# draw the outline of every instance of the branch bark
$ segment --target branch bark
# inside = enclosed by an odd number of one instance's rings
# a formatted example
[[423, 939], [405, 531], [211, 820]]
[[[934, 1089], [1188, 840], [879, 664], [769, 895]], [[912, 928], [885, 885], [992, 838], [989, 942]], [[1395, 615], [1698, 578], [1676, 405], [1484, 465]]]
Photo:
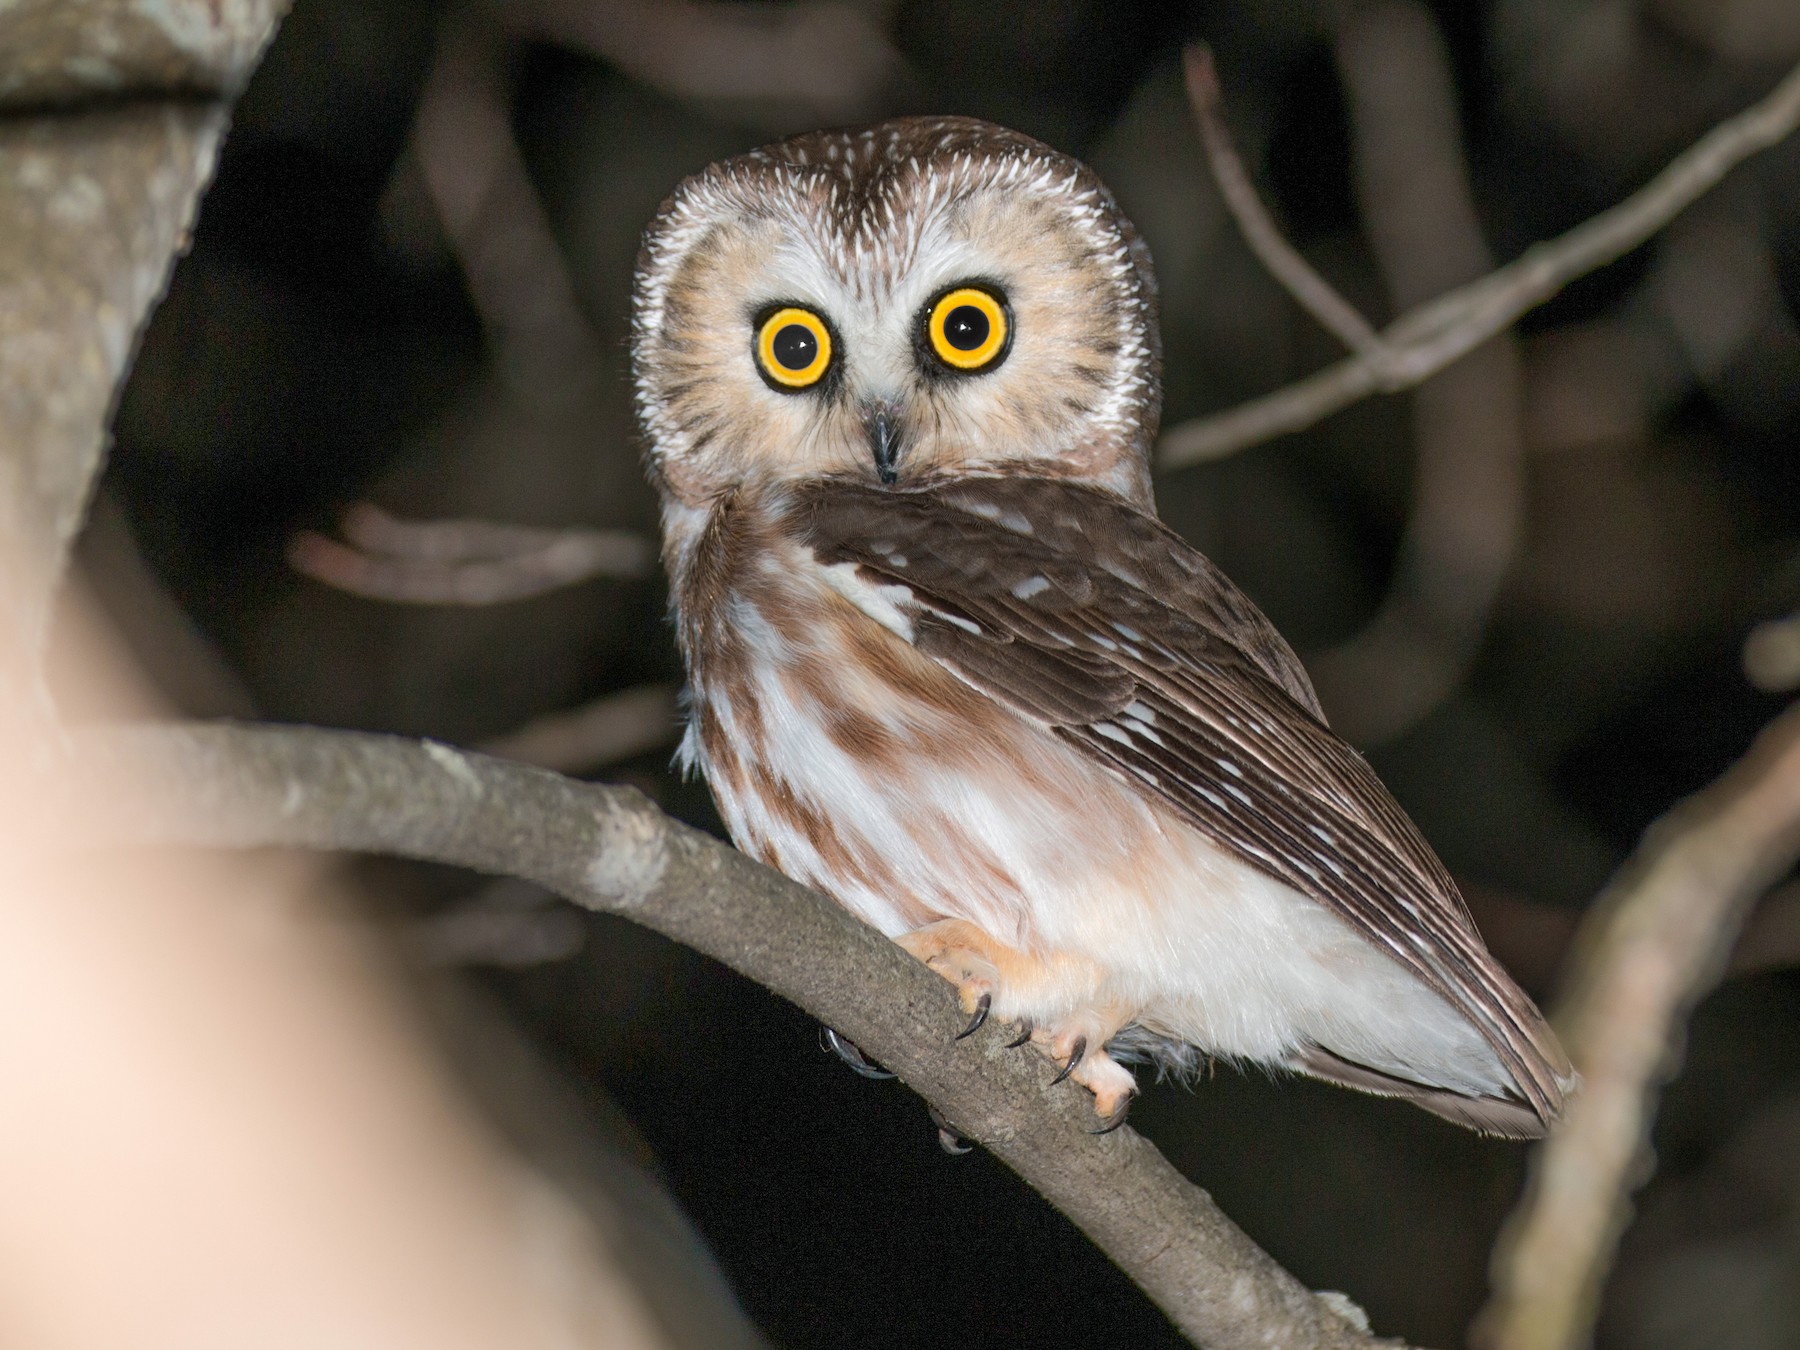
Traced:
[[1476, 1341], [1487, 1350], [1571, 1350], [1590, 1343], [1603, 1280], [1630, 1214], [1629, 1196], [1654, 1167], [1648, 1140], [1659, 1088], [1679, 1066], [1679, 1028], [1687, 1011], [1717, 981], [1751, 906], [1800, 858], [1800, 703], [1766, 728], [1746, 757], [1713, 786], [1653, 826], [1632, 863], [1597, 901], [1578, 938], [1569, 992], [1554, 1018], [1584, 1082], [1563, 1123], [1536, 1155], [1528, 1193], [1504, 1234], [1495, 1258], [1493, 1298], [1477, 1327]]
[[847, 912], [711, 838], [668, 818], [635, 791], [587, 784], [428, 742], [336, 731], [216, 725], [142, 728], [88, 734], [80, 749], [84, 770], [105, 776], [125, 772], [150, 785], [128, 818], [108, 822], [115, 838], [233, 847], [280, 846], [389, 853], [526, 878], [589, 908], [621, 914], [713, 957], [795, 1001], [900, 1075], [963, 1137], [983, 1143], [1087, 1233], [1196, 1342], [1219, 1350], [1283, 1345], [1331, 1348], [1380, 1345], [1347, 1320], [1340, 1303], [1307, 1291], [1130, 1128], [1095, 1138], [1086, 1094], [1072, 1084], [1050, 1089], [1051, 1066], [1036, 1055], [1007, 1051], [1002, 1027], [956, 1042], [961, 1017], [951, 987]]
[[1371, 394], [1399, 392], [1417, 384], [1479, 346], [1576, 279], [1607, 264], [1643, 243], [1745, 159], [1780, 142], [1800, 125], [1800, 70], [1797, 66], [1760, 103], [1715, 127], [1636, 193], [1557, 238], [1531, 247], [1518, 259], [1476, 281], [1409, 310], [1380, 333], [1382, 352], [1359, 354], [1271, 394], [1226, 411], [1181, 423], [1164, 434], [1158, 449], [1159, 468], [1166, 470], [1216, 459], [1309, 426]]
[[[228, 119], [226, 102], [248, 76], [286, 6], [281, 0], [177, 1], [153, 7], [113, 0], [23, 0], [0, 10], [0, 210], [0, 534], [19, 543], [13, 588], [1, 613], [0, 700], [48, 708], [39, 665], [53, 593], [104, 458], [106, 414], [134, 351], [138, 330], [188, 238], [199, 194], [209, 178]], [[123, 104], [121, 94], [164, 94], [163, 102]]]

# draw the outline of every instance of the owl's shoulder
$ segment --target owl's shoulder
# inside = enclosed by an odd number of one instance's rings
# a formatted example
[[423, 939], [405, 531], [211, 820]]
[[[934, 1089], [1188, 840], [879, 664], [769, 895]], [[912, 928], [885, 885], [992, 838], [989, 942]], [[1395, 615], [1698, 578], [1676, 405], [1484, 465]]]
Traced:
[[[1135, 599], [1153, 603], [1130, 606], [1150, 621], [1196, 629], [1229, 645], [1312, 716], [1324, 720], [1315, 692], [1300, 660], [1259, 608], [1206, 557], [1145, 509], [1104, 488], [1076, 481], [1025, 475], [967, 476], [944, 479], [901, 492], [865, 484], [824, 480], [797, 491], [782, 517], [826, 562], [867, 561], [951, 604], [956, 596], [998, 597], [1011, 608], [1103, 611]], [[1187, 645], [1178, 632], [1170, 635], [1176, 646]]]

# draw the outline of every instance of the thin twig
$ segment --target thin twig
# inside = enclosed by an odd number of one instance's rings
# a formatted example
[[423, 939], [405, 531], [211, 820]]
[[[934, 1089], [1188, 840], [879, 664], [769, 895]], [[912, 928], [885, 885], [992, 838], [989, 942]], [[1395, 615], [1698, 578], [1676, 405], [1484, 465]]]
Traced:
[[[1322, 701], [1341, 732], [1358, 745], [1378, 745], [1407, 732], [1460, 686], [1476, 654], [1489, 614], [1523, 531], [1523, 375], [1515, 343], [1505, 334], [1421, 385], [1412, 399], [1416, 465], [1413, 505], [1386, 595], [1374, 616], [1356, 635], [1308, 662]], [[1462, 146], [1451, 58], [1432, 14], [1415, 0], [1379, 0], [1352, 7], [1339, 28], [1335, 52], [1350, 111], [1356, 189], [1368, 237], [1396, 309], [1403, 309], [1489, 271], [1494, 262], [1483, 237]]]
[[288, 554], [292, 567], [319, 582], [367, 598], [414, 604], [484, 606], [524, 599], [597, 578], [634, 579], [650, 575], [655, 553], [644, 536], [621, 530], [528, 527], [473, 520], [413, 521], [395, 517], [365, 502], [348, 509], [341, 523], [348, 545], [313, 531], [300, 531], [290, 542]]
[[1266, 1346], [1359, 1347], [1375, 1344], [1335, 1305], [1303, 1288], [1133, 1130], [1091, 1136], [1092, 1101], [1073, 1084], [1051, 1089], [1051, 1064], [1005, 1048], [1008, 1027], [956, 1041], [963, 1019], [949, 985], [845, 910], [664, 815], [634, 790], [593, 785], [428, 742], [316, 729], [219, 725], [133, 729], [92, 734], [83, 744], [82, 763], [91, 774], [132, 776], [144, 785], [131, 818], [96, 824], [120, 839], [226, 847], [280, 846], [397, 854], [528, 879], [591, 909], [619, 913], [715, 958], [799, 1004], [908, 1081], [964, 1138], [983, 1143], [1081, 1228], [1197, 1343], [1219, 1350]]
[[499, 370], [511, 390], [536, 406], [555, 409], [578, 404], [595, 389], [605, 359], [601, 344], [580, 305], [575, 284], [515, 138], [511, 121], [511, 89], [506, 67], [511, 36], [482, 18], [467, 12], [453, 15], [442, 24], [433, 67], [422, 91], [411, 142], [428, 191], [465, 278]]
[[1158, 467], [1169, 469], [1215, 459], [1307, 427], [1370, 394], [1408, 389], [1488, 340], [1574, 280], [1614, 260], [1644, 242], [1745, 159], [1781, 141], [1800, 125], [1800, 67], [1793, 69], [1762, 102], [1718, 125], [1628, 199], [1552, 240], [1535, 245], [1515, 261], [1474, 282], [1409, 311], [1379, 334], [1391, 355], [1380, 363], [1360, 354], [1239, 407], [1179, 424], [1161, 438]]
[[1555, 1019], [1584, 1082], [1564, 1121], [1536, 1156], [1527, 1197], [1509, 1223], [1495, 1259], [1493, 1299], [1478, 1325], [1478, 1341], [1488, 1350], [1570, 1350], [1590, 1342], [1603, 1280], [1629, 1216], [1629, 1195], [1652, 1170], [1648, 1138], [1658, 1090], [1678, 1065], [1679, 1020], [1717, 980], [1751, 905], [1800, 857], [1800, 710], [1798, 703], [1763, 732], [1747, 756], [1712, 787], [1678, 808], [1650, 831], [1636, 856], [1596, 903], [1578, 938], [1570, 989]]
[[665, 684], [648, 684], [613, 693], [581, 706], [540, 716], [511, 732], [480, 745], [484, 753], [562, 773], [583, 774], [673, 744], [678, 733], [678, 700], [675, 688]]
[[1221, 112], [1221, 92], [1211, 51], [1203, 45], [1192, 45], [1184, 51], [1184, 77], [1187, 94], [1209, 164], [1223, 200], [1254, 255], [1299, 304], [1350, 349], [1379, 363], [1389, 359], [1385, 345], [1371, 323], [1306, 261], [1285, 239], [1257, 192], [1237, 152]]

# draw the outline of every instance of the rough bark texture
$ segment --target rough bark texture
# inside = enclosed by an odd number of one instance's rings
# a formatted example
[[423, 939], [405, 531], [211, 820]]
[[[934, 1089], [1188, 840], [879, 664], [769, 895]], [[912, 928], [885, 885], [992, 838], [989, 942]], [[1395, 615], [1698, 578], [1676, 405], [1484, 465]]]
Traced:
[[276, 23], [288, 7], [287, 0], [0, 0], [0, 108], [78, 102], [100, 96], [182, 93], [219, 97], [233, 97], [254, 66]]
[[26, 551], [43, 567], [20, 619], [31, 650], [44, 621], [50, 587], [85, 513], [88, 491], [101, 465], [109, 405], [133, 353], [137, 332], [187, 237], [199, 191], [209, 177], [227, 115], [216, 106], [175, 102], [73, 114], [0, 120], [0, 370], [6, 373], [0, 392], [0, 531], [30, 542]]
[[1008, 1030], [997, 1026], [959, 1043], [951, 1038], [963, 1019], [949, 985], [845, 911], [707, 836], [670, 819], [634, 790], [586, 784], [428, 742], [324, 730], [205, 725], [100, 733], [84, 745], [85, 760], [96, 773], [140, 775], [142, 814], [120, 825], [125, 838], [231, 847], [275, 845], [397, 854], [526, 878], [589, 908], [622, 914], [713, 957], [791, 999], [854, 1041], [930, 1101], [959, 1133], [988, 1147], [1083, 1229], [1198, 1344], [1210, 1347], [1350, 1347], [1374, 1344], [1327, 1301], [1299, 1284], [1142, 1138], [1129, 1129], [1094, 1137], [1091, 1099], [1074, 1083], [1050, 1090], [1051, 1065], [1033, 1052], [1005, 1050]]
[[31, 662], [40, 650], [51, 596], [103, 462], [108, 415], [146, 317], [187, 243], [199, 196], [209, 179], [228, 119], [225, 101], [247, 78], [286, 4], [271, 0], [0, 0], [0, 532], [20, 543], [26, 571], [5, 614], [7, 649], [26, 654], [28, 669], [0, 669], [0, 698], [43, 700]]

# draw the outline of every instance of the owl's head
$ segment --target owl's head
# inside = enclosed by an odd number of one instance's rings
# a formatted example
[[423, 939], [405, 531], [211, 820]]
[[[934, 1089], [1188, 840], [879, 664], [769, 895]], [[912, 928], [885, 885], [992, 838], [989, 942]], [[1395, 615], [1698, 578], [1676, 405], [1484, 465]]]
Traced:
[[1148, 453], [1159, 413], [1160, 375], [1154, 287], [1147, 250], [1097, 178], [1080, 163], [1022, 135], [972, 119], [898, 119], [863, 131], [810, 133], [714, 166], [680, 184], [647, 231], [636, 278], [633, 355], [637, 400], [653, 472], [672, 501], [697, 508], [739, 485], [843, 475], [900, 485], [943, 474], [1024, 472], [1096, 483], [1148, 505]]

